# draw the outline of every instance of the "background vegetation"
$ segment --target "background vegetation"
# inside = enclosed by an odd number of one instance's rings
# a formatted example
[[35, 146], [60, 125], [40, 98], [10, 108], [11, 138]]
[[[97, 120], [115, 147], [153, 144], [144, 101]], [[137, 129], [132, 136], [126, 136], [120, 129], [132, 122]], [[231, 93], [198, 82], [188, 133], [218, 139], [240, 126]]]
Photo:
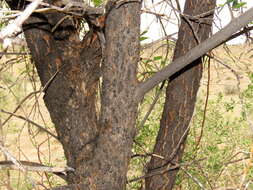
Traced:
[[[190, 127], [190, 132], [187, 140], [186, 149], [177, 180], [176, 189], [220, 189], [253, 189], [252, 171], [253, 153], [251, 121], [253, 109], [253, 90], [252, 53], [251, 42], [240, 45], [225, 45], [214, 50], [213, 53], [214, 57], [210, 64], [206, 62], [204, 66], [204, 75], [202, 80], [194, 115]], [[41, 86], [32, 60], [26, 47], [18, 45], [8, 50], [9, 54], [0, 52], [0, 143], [6, 147], [14, 157], [20, 160], [28, 160], [50, 166], [65, 166], [65, 160], [61, 144], [42, 130], [38, 125], [55, 134], [54, 127], [42, 100], [43, 94], [40, 90]], [[158, 87], [144, 97], [139, 109], [138, 128], [138, 134], [136, 138], [130, 167], [128, 189], [140, 189], [143, 184], [143, 176], [153, 148], [160, 123], [161, 114], [164, 101], [164, 92]], [[60, 184], [64, 184], [63, 180], [52, 174], [6, 170], [0, 170], [0, 189], [29, 189], [37, 185], [42, 188], [50, 187]], [[142, 80], [158, 70], [168, 63], [173, 53], [174, 42], [169, 42], [169, 49], [163, 47], [168, 44], [165, 40], [142, 51], [142, 58], [139, 71], [139, 79]], [[145, 116], [154, 103], [154, 108], [146, 120]], [[96, 5], [100, 5], [101, 1], [95, 1]], [[238, 4], [233, 4], [234, 8], [238, 8]], [[0, 160], [6, 159], [2, 154]], [[145, 36], [140, 39], [145, 41]]]

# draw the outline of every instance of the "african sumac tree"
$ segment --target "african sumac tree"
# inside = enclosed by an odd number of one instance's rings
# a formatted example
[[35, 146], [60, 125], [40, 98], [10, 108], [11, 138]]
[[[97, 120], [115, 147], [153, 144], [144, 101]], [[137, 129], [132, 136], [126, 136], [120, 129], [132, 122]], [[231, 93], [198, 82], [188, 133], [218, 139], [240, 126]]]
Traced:
[[[135, 127], [138, 103], [147, 92], [166, 78], [171, 77], [167, 94], [171, 94], [172, 98], [167, 100], [164, 112], [164, 124], [158, 137], [156, 147], [160, 144], [166, 145], [172, 141], [178, 141], [189, 122], [196, 98], [196, 93], [201, 75], [200, 56], [221, 43], [246, 24], [253, 19], [253, 14], [249, 11], [244, 16], [237, 20], [228, 27], [213, 37], [210, 41], [206, 41], [195, 48], [197, 43], [195, 37], [204, 40], [209, 34], [211, 21], [203, 19], [203, 22], [196, 23], [199, 19], [188, 18], [194, 27], [190, 29], [189, 25], [183, 21], [179, 35], [179, 40], [174, 58], [185, 55], [179, 58], [162, 70], [155, 74], [145, 82], [139, 83], [136, 76], [139, 59], [139, 46], [141, 1], [135, 0], [116, 1], [112, 0], [107, 3], [106, 14], [99, 12], [100, 8], [83, 7], [82, 14], [77, 17], [72, 13], [67, 13], [65, 9], [58, 11], [54, 9], [47, 12], [38, 12], [31, 15], [23, 25], [23, 31], [41, 82], [44, 87], [44, 100], [56, 129], [58, 139], [62, 144], [68, 165], [76, 170], [67, 174], [67, 181], [69, 185], [58, 189], [91, 189], [106, 190], [110, 189], [121, 190], [126, 188], [126, 178], [133, 140], [136, 134]], [[214, 6], [214, 1], [203, 0], [205, 1], [189, 0], [184, 13], [191, 15], [196, 15], [211, 10]], [[28, 2], [21, 0], [5, 0], [12, 9], [23, 9]], [[85, 18], [90, 25], [90, 31], [81, 39], [79, 25]], [[165, 183], [174, 184], [175, 171], [163, 180], [158, 177], [163, 189]], [[163, 132], [167, 129], [166, 121], [169, 117], [170, 122], [175, 122], [174, 130], [179, 134]], [[168, 158], [176, 143], [168, 145], [168, 149], [158, 152]], [[176, 155], [171, 161], [176, 162], [181, 160], [183, 148]], [[63, 1], [48, 0], [43, 2], [59, 6]], [[175, 127], [180, 124], [182, 117], [178, 113], [186, 117], [181, 128]], [[189, 101], [190, 105], [180, 105], [181, 100]], [[196, 28], [198, 36], [194, 36], [191, 31]], [[167, 107], [169, 103], [174, 110], [168, 112]], [[183, 69], [187, 64], [198, 59], [187, 68]], [[180, 94], [184, 96], [180, 99], [173, 99]], [[101, 91], [98, 87], [101, 79], [102, 83]], [[204, 17], [211, 18], [212, 12]], [[148, 178], [146, 187], [152, 187], [149, 183]], [[104, 21], [101, 26], [97, 21]], [[154, 167], [151, 160], [150, 168]], [[196, 78], [188, 80], [191, 76]], [[158, 190], [158, 185], [153, 187]], [[162, 131], [165, 137], [161, 136]]]

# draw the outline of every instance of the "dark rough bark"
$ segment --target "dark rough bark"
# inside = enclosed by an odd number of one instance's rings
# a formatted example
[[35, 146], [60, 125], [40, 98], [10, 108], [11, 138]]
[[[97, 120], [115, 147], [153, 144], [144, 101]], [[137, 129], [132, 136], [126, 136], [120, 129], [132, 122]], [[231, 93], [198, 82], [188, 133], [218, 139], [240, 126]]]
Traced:
[[[83, 184], [78, 186], [73, 185], [68, 187], [70, 189], [78, 188], [106, 190], [110, 189], [119, 190], [125, 189], [126, 183], [126, 175], [131, 154], [131, 149], [133, 140], [135, 133], [135, 123], [137, 111], [137, 103], [134, 101], [133, 96], [137, 83], [136, 76], [136, 68], [139, 57], [139, 47], [140, 3], [136, 2], [129, 2], [116, 8], [112, 8], [107, 16], [105, 27], [106, 46], [105, 51], [104, 60], [101, 67], [102, 52], [98, 39], [94, 31], [89, 32], [82, 41], [78, 35], [78, 29], [75, 24], [79, 22], [68, 17], [57, 28], [54, 32], [51, 32], [52, 28], [65, 16], [63, 13], [47, 13], [33, 14], [26, 22], [23, 26], [26, 40], [43, 86], [48, 86], [45, 90], [44, 100], [56, 129], [60, 143], [62, 143], [68, 166], [75, 168], [75, 173], [68, 173], [67, 180], [68, 184]], [[100, 76], [103, 81], [101, 99], [101, 109], [97, 109], [98, 105], [97, 95], [98, 93], [98, 85]], [[15, 1], [8, 1], [10, 7], [14, 9], [24, 7]]]
[[97, 177], [98, 182], [103, 177], [105, 180], [105, 175], [109, 186], [105, 186], [104, 189], [125, 189], [127, 171], [131, 153], [132, 144], [135, 133], [135, 125], [137, 114], [137, 103], [134, 99], [134, 94], [137, 83], [136, 75], [137, 64], [139, 60], [139, 49], [140, 3], [136, 3], [123, 4], [120, 8], [111, 10], [111, 11], [107, 18], [106, 23], [105, 37], [106, 39], [105, 62], [102, 68], [103, 83], [102, 90], [101, 113], [100, 122], [102, 126], [100, 137], [98, 141], [97, 155], [96, 156], [97, 162], [95, 162], [99, 167], [99, 173]]
[[[86, 35], [82, 43], [75, 35], [76, 29], [73, 25], [61, 25], [58, 34], [54, 34], [50, 33], [51, 28], [60, 20], [63, 15], [35, 15], [26, 22], [33, 28], [25, 29], [25, 36], [43, 86], [58, 72], [45, 91], [44, 100], [56, 129], [59, 139], [63, 146], [68, 166], [75, 168], [76, 170], [75, 174], [69, 174], [68, 179], [68, 183], [80, 183], [81, 179], [77, 177], [84, 173], [78, 168], [82, 167], [84, 160], [93, 158], [93, 153], [99, 129], [98, 124], [96, 105], [97, 87], [99, 81], [100, 69], [101, 51], [98, 40], [91, 44], [92, 33]], [[46, 23], [51, 22], [50, 25], [43, 26], [43, 29], [34, 27], [34, 23], [45, 22], [46, 19]]]
[[[166, 169], [170, 163], [178, 163], [181, 161], [184, 149], [185, 141], [187, 134], [187, 129], [191, 119], [193, 112], [200, 81], [202, 74], [202, 60], [199, 58], [184, 69], [172, 76], [166, 91], [166, 100], [158, 134], [156, 144], [154, 150], [154, 154], [163, 156], [165, 160], [160, 159], [156, 157], [152, 157], [148, 167], [148, 173], [151, 173], [157, 169]], [[209, 37], [211, 29], [212, 14], [209, 14], [199, 20], [186, 19], [182, 17], [182, 22], [179, 30], [179, 34], [174, 54], [174, 59], [184, 55], [185, 53], [198, 44], [197, 38], [201, 42]], [[168, 190], [173, 188], [178, 170], [177, 169], [160, 175], [154, 176], [146, 179], [146, 190], [162, 190], [164, 189]], [[194, 16], [215, 9], [216, 0], [187, 0], [185, 6], [184, 14]], [[195, 30], [196, 37], [194, 34], [193, 30]]]
[[125, 189], [126, 179], [126, 175], [131, 154], [131, 149], [135, 131], [135, 125], [137, 109], [137, 103], [132, 99], [136, 84], [136, 68], [139, 56], [139, 26], [139, 13], [140, 7], [139, 3], [124, 4], [120, 8], [111, 10], [106, 20], [105, 36], [106, 38], [105, 59], [102, 68], [102, 74], [103, 80], [101, 100], [101, 111], [99, 123], [101, 128], [96, 143], [96, 147], [94, 150], [93, 158], [85, 161], [83, 170], [91, 185], [91, 189], [116, 189], [121, 190]]

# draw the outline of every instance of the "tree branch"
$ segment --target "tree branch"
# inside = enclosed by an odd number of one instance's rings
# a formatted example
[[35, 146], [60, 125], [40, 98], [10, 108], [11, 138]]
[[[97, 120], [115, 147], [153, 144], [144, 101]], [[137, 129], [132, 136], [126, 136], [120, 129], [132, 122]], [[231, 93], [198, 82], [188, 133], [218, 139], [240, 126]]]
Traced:
[[57, 136], [52, 133], [44, 127], [38, 124], [31, 120], [20, 115], [18, 115], [14, 113], [9, 112], [2, 109], [0, 109], [0, 112], [4, 112], [2, 113], [8, 114], [15, 117], [23, 120], [26, 121], [31, 124], [35, 126], [39, 129], [45, 132], [56, 139], [59, 140]]
[[55, 187], [48, 189], [46, 190], [90, 190], [93, 188], [90, 188], [90, 185], [86, 183], [82, 184], [73, 184], [61, 186]]
[[134, 182], [147, 178], [157, 175], [161, 175], [172, 170], [175, 170], [181, 168], [183, 166], [188, 166], [206, 159], [207, 158], [201, 158], [203, 159], [196, 160], [190, 161], [192, 162], [182, 163], [169, 163], [165, 166], [161, 168], [159, 168], [145, 175], [131, 179], [127, 181], [128, 184]]
[[4, 41], [4, 48], [7, 48], [9, 44], [9, 42], [6, 42], [7, 39], [13, 37], [14, 34], [20, 32], [22, 27], [22, 25], [27, 19], [34, 11], [39, 5], [42, 0], [36, 0], [27, 6], [27, 7], [14, 21], [14, 22], [5, 27], [0, 33], [0, 42]]
[[[66, 166], [67, 167], [52, 167], [41, 164], [35, 162], [23, 161], [18, 161], [22, 166], [22, 167], [25, 171], [42, 172], [49, 172], [54, 174], [64, 179], [65, 179], [66, 173], [67, 172], [74, 172], [74, 169], [70, 167]], [[5, 169], [12, 170], [20, 170], [20, 168], [11, 161], [0, 161], [0, 170], [7, 170]]]
[[171, 76], [185, 67], [198, 58], [202, 56], [207, 52], [227, 41], [230, 37], [234, 33], [239, 30], [253, 20], [253, 8], [250, 9], [240, 16], [232, 20], [229, 24], [214, 35], [197, 46], [183, 56], [177, 59], [164, 68], [142, 83], [137, 87], [135, 94], [135, 100], [139, 102], [145, 94], [162, 81], [167, 79]]
[[[76, 16], [82, 17], [84, 15], [100, 15], [104, 14], [105, 10], [104, 6], [100, 7], [96, 7], [90, 6], [87, 4], [83, 2], [76, 1], [70, 0], [61, 0], [63, 1], [58, 1], [57, 6], [48, 3], [42, 2], [39, 4], [48, 8], [37, 10], [37, 12], [47, 12], [54, 11], [63, 12], [67, 14], [72, 14]], [[32, 2], [35, 0], [26, 0]]]

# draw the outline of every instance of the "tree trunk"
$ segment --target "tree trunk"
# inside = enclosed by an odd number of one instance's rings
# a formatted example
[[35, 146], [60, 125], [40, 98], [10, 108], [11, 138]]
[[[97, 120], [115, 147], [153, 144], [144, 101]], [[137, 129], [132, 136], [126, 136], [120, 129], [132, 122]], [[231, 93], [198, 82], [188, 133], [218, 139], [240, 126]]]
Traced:
[[[160, 159], [156, 157], [152, 157], [150, 162], [148, 165], [148, 172], [150, 175], [153, 171], [166, 169], [170, 164], [180, 163], [183, 154], [185, 142], [188, 132], [188, 128], [194, 109], [194, 104], [195, 106], [197, 92], [199, 87], [202, 74], [202, 59], [199, 58], [184, 69], [170, 77], [168, 86], [166, 90], [166, 100], [160, 125], [160, 129], [157, 138], [153, 153], [157, 155], [160, 155], [166, 159]], [[213, 14], [210, 10], [214, 10], [216, 2], [215, 0], [186, 0], [184, 12], [184, 16], [182, 16], [180, 28], [173, 59], [175, 59], [183, 55], [198, 44], [198, 40], [200, 42], [208, 38], [211, 31], [211, 27]], [[153, 176], [146, 179], [146, 190], [169, 190], [173, 188], [178, 170], [176, 169], [160, 175]], [[195, 16], [203, 13], [209, 13], [199, 17], [196, 19], [187, 15]]]
[[[45, 88], [44, 100], [56, 129], [59, 140], [62, 144], [67, 161], [67, 165], [75, 169], [73, 173], [68, 173], [67, 178], [68, 184], [83, 184], [85, 189], [100, 190], [124, 190], [126, 185], [126, 175], [131, 154], [132, 143], [135, 133], [135, 125], [138, 103], [132, 98], [137, 84], [136, 69], [139, 58], [140, 10], [140, 2], [129, 2], [116, 7], [112, 7], [106, 16], [105, 27], [105, 49], [102, 62], [102, 52], [96, 31], [89, 31], [81, 41], [79, 37], [78, 20], [70, 17], [64, 19], [53, 32], [52, 28], [66, 15], [62, 13], [34, 13], [23, 26], [24, 34], [42, 84]], [[23, 2], [17, 1], [7, 1], [12, 9], [22, 8]], [[100, 76], [102, 81], [101, 99], [98, 99], [98, 86]]]

